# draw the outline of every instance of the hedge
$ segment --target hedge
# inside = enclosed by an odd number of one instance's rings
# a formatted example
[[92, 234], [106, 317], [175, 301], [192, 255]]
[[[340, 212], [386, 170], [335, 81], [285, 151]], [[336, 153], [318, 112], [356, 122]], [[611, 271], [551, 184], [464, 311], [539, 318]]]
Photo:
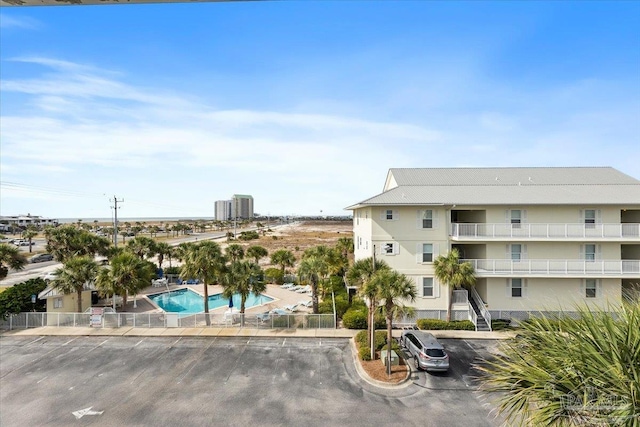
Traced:
[[10, 314], [14, 314], [31, 311], [34, 309], [37, 311], [46, 311], [46, 300], [41, 300], [37, 299], [35, 304], [31, 304], [31, 295], [37, 295], [45, 289], [47, 285], [42, 278], [34, 278], [10, 287], [0, 293], [0, 318], [7, 318]]
[[[359, 347], [359, 353], [362, 360], [370, 360], [370, 354], [368, 334], [366, 330], [364, 330], [357, 333], [354, 339]], [[387, 330], [376, 330], [375, 335], [375, 350], [379, 351], [387, 348]], [[399, 350], [399, 345], [396, 340], [392, 340], [392, 350], [397, 351]], [[367, 358], [366, 359], [362, 356], [366, 354]]]
[[[350, 329], [367, 329], [367, 320], [368, 312], [365, 307], [365, 309], [358, 308], [354, 309], [352, 308], [348, 310], [342, 317], [343, 327]], [[376, 329], [382, 329], [386, 327], [386, 322], [383, 316], [379, 315], [376, 315], [375, 320], [375, 325]]]
[[433, 319], [418, 319], [416, 323], [419, 329], [424, 330], [467, 330], [474, 331], [475, 327], [473, 323], [469, 320], [457, 321], [451, 321], [449, 322], [441, 320]]

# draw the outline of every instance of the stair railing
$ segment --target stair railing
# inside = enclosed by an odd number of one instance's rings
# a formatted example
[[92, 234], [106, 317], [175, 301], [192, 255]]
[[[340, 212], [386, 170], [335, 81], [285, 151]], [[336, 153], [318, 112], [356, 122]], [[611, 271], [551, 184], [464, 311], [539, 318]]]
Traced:
[[471, 297], [478, 307], [481, 315], [485, 320], [487, 324], [490, 332], [492, 331], [491, 322], [491, 315], [487, 308], [474, 287], [471, 287], [470, 294]]

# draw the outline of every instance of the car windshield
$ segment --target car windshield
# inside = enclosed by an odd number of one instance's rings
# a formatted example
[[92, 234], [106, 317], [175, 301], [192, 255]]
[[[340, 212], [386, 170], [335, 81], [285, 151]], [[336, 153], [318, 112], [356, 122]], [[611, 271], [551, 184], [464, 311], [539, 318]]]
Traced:
[[426, 350], [426, 354], [430, 357], [445, 357], [445, 353], [443, 350], [439, 349], [435, 349], [431, 348], [433, 349], [428, 349]]

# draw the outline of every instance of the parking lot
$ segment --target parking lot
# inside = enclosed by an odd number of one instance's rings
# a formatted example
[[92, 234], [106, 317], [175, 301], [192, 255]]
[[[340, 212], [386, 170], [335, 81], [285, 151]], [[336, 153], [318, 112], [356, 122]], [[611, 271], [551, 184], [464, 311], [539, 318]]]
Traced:
[[362, 380], [356, 372], [348, 339], [301, 338], [109, 337], [33, 337], [4, 335], [0, 341], [0, 423], [3, 427], [51, 425], [150, 426], [266, 425], [309, 426], [345, 425], [488, 426], [500, 424], [489, 415], [489, 409], [474, 388], [469, 365], [475, 358], [488, 355], [487, 350], [496, 343], [489, 340], [441, 340], [451, 357], [450, 374], [430, 374], [415, 371], [407, 386], [397, 389], [380, 389]]

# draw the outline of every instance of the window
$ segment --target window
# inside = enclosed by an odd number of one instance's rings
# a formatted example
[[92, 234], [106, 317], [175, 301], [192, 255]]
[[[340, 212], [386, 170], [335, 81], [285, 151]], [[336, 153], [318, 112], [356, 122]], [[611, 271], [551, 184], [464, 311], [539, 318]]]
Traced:
[[386, 220], [393, 220], [393, 210], [386, 210], [385, 212]]
[[427, 277], [423, 278], [423, 296], [433, 297], [434, 295], [434, 287], [433, 278], [425, 278]]
[[522, 279], [518, 278], [513, 278], [515, 279], [511, 279], [511, 297], [518, 298], [522, 297], [523, 295], [523, 290]]
[[63, 307], [63, 299], [61, 298], [55, 298], [54, 301], [54, 309], [58, 309]]
[[596, 279], [586, 279], [585, 288], [585, 297], [588, 298], [595, 298], [596, 296], [596, 290], [597, 284]]
[[433, 228], [433, 211], [431, 210], [426, 210], [423, 212], [422, 219], [422, 228], [429, 229]]
[[422, 247], [422, 262], [433, 262], [433, 244], [423, 244]]
[[394, 242], [389, 242], [385, 243], [382, 243], [381, 247], [380, 252], [383, 255], [394, 255], [399, 253], [399, 247], [398, 243]]
[[522, 218], [522, 214], [521, 210], [511, 210], [510, 213], [511, 213], [510, 218], [510, 223], [512, 224], [512, 228], [520, 228], [521, 226]]
[[595, 228], [596, 218], [596, 210], [590, 209], [592, 210], [585, 210], [584, 213], [584, 218], [585, 228]]
[[584, 247], [584, 259], [587, 261], [592, 261], [592, 262], [596, 260], [596, 245], [594, 244], [585, 244]]
[[511, 247], [511, 260], [514, 261], [521, 261], [522, 259], [522, 245], [520, 244], [512, 244]]

